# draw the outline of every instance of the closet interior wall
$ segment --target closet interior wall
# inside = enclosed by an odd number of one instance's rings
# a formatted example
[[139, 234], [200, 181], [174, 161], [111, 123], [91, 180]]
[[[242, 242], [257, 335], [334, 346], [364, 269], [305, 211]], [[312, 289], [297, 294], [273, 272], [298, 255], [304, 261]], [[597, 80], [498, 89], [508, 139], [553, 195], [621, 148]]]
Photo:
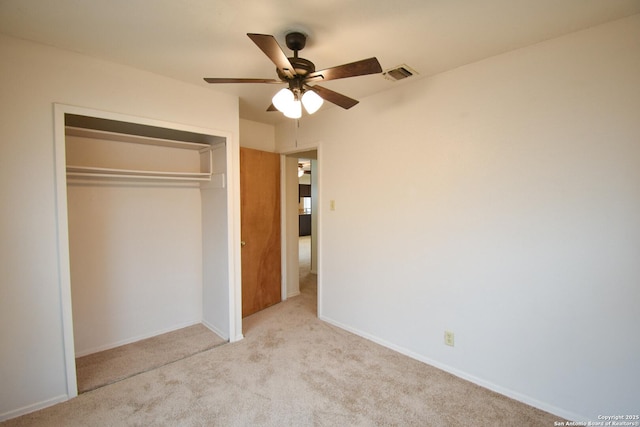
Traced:
[[196, 143], [66, 126], [67, 198], [74, 343], [76, 357], [93, 353], [198, 323], [203, 323], [225, 338], [225, 333], [212, 325], [225, 325], [226, 313], [220, 314], [213, 307], [221, 301], [227, 304], [229, 294], [223, 295], [225, 286], [207, 286], [212, 281], [221, 279], [210, 269], [226, 265], [228, 260], [216, 256], [218, 244], [226, 241], [226, 194], [224, 182], [226, 162], [224, 137]]

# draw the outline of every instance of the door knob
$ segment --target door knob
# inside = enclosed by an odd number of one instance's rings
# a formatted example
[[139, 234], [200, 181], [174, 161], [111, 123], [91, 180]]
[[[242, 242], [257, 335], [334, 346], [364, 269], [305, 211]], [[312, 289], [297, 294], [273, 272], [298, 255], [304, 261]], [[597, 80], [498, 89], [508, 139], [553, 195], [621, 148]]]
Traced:
[[243, 239], [241, 242], [241, 247], [243, 247], [247, 244], [246, 243]]

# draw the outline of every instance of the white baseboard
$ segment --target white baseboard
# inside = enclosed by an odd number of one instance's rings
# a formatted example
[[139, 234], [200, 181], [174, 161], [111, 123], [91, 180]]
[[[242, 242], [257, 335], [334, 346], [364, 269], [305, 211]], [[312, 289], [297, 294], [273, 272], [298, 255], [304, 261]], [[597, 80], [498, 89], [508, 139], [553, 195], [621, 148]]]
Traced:
[[290, 293], [292, 294], [287, 294], [287, 299], [290, 298], [300, 295], [300, 291], [299, 290], [297, 291]]
[[230, 339], [229, 338], [226, 333], [223, 332], [216, 327], [210, 323], [204, 320], [202, 320], [202, 324], [220, 337], [228, 341]]
[[43, 409], [65, 401], [69, 399], [67, 395], [60, 395], [53, 398], [32, 404], [13, 410], [0, 414], [0, 422], [1, 422]]
[[174, 325], [168, 328], [129, 338], [115, 342], [80, 351], [76, 351], [75, 356], [76, 358], [107, 350], [135, 342], [180, 329], [202, 323], [198, 320], [196, 320]]
[[441, 363], [422, 355], [379, 338], [370, 334], [343, 324], [325, 316], [318, 316], [321, 320], [378, 344], [402, 354], [411, 358], [432, 366], [465, 380], [510, 398], [544, 411], [558, 416], [560, 421], [568, 420], [573, 421], [589, 421], [588, 417], [582, 416], [544, 402], [538, 400], [531, 397], [498, 385]]

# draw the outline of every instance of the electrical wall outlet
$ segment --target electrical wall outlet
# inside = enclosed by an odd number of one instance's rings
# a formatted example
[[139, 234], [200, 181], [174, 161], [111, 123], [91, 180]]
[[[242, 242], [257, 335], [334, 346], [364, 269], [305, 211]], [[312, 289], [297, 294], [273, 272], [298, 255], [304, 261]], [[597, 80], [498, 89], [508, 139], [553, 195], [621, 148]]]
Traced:
[[450, 331], [445, 331], [444, 334], [444, 343], [449, 346], [454, 346], [454, 333]]

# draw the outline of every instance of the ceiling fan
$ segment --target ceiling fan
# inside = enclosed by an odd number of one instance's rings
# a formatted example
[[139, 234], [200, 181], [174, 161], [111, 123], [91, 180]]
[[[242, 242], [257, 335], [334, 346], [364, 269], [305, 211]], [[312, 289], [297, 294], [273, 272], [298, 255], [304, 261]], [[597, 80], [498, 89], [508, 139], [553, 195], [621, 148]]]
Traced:
[[304, 48], [306, 43], [306, 35], [299, 32], [291, 32], [286, 35], [286, 46], [294, 52], [293, 57], [287, 57], [273, 36], [268, 35], [248, 33], [247, 35], [266, 55], [276, 66], [278, 79], [244, 78], [203, 78], [207, 83], [249, 83], [288, 84], [288, 88], [283, 89], [276, 93], [267, 111], [282, 111], [286, 117], [297, 118], [301, 117], [303, 104], [307, 113], [312, 114], [320, 108], [324, 100], [328, 101], [348, 110], [359, 102], [342, 94], [311, 83], [371, 74], [381, 73], [382, 69], [377, 59], [374, 57], [317, 71], [314, 64], [310, 61], [298, 56], [298, 52]]

